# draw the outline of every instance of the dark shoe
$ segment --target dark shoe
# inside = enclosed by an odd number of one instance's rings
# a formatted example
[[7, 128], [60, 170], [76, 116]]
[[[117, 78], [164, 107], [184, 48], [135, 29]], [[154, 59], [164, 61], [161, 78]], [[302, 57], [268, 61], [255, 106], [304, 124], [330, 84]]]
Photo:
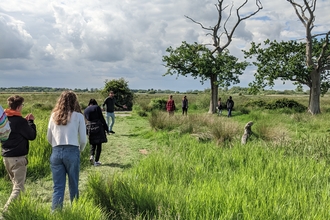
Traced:
[[113, 131], [109, 131], [109, 133], [114, 134], [116, 133]]

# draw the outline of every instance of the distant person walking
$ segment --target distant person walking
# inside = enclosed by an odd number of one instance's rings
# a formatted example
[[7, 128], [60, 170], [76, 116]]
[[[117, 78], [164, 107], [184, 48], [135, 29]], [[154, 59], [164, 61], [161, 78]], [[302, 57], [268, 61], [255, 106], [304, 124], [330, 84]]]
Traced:
[[102, 164], [99, 160], [102, 149], [102, 143], [108, 142], [107, 141], [106, 133], [108, 133], [109, 132], [107, 124], [103, 116], [101, 108], [98, 105], [97, 101], [94, 99], [90, 99], [88, 106], [84, 111], [84, 114], [87, 121], [87, 130], [89, 138], [89, 142], [91, 146], [90, 151], [90, 161], [92, 165], [97, 166], [101, 165]]
[[230, 97], [228, 98], [226, 104], [228, 112], [228, 117], [231, 117], [232, 116], [232, 112], [234, 105], [234, 101], [232, 100], [232, 96], [228, 96]]
[[183, 114], [187, 115], [188, 105], [188, 100], [186, 96], [184, 96], [182, 100], [182, 115], [185, 115]]
[[79, 197], [79, 192], [78, 188], [80, 167], [80, 154], [85, 148], [87, 141], [85, 120], [84, 116], [81, 112], [80, 106], [75, 93], [71, 91], [63, 91], [61, 94], [53, 110], [48, 124], [47, 137], [48, 141], [52, 146], [52, 152], [50, 157], [50, 161], [53, 181], [53, 187], [52, 210], [62, 209], [63, 205], [66, 182], [66, 175], [68, 176], [70, 199], [71, 202]]
[[[108, 131], [109, 129], [109, 133], [115, 134], [115, 133], [112, 129], [115, 122], [115, 116], [114, 112], [115, 108], [115, 104], [118, 107], [126, 109], [128, 107], [125, 105], [120, 105], [116, 102], [116, 98], [114, 96], [114, 92], [110, 90], [109, 95], [104, 101], [103, 106], [102, 104], [103, 110], [106, 110], [106, 120], [108, 127], [109, 125]], [[110, 120], [111, 117], [111, 124], [109, 124]], [[106, 105], [106, 109], [104, 108]]]
[[218, 116], [221, 116], [222, 112], [222, 102], [220, 97], [218, 100], [217, 106], [218, 112]]
[[170, 116], [174, 115], [174, 112], [176, 108], [175, 105], [173, 98], [173, 97], [174, 96], [170, 95], [166, 105], [166, 108], [169, 113]]
[[24, 98], [20, 96], [16, 95], [8, 98], [7, 100], [9, 109], [5, 109], [6, 116], [7, 116], [10, 123], [11, 132], [7, 140], [2, 140], [2, 151], [3, 161], [7, 172], [13, 184], [12, 192], [4, 207], [3, 211], [6, 211], [11, 202], [18, 197], [20, 193], [26, 191], [24, 186], [26, 179], [28, 161], [27, 156], [29, 152], [29, 140], [34, 140], [37, 134], [36, 130], [36, 126], [34, 123], [34, 116], [30, 113], [24, 119], [22, 116], [22, 111], [24, 104]]

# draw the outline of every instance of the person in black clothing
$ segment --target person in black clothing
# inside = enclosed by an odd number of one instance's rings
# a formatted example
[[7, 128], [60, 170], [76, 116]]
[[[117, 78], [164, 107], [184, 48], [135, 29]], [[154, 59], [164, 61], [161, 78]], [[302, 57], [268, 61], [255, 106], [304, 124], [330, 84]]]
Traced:
[[91, 128], [93, 122], [96, 126], [94, 132], [90, 130], [87, 129], [87, 130], [89, 137], [89, 141], [91, 146], [90, 153], [90, 160], [91, 164], [97, 166], [101, 165], [101, 162], [99, 160], [102, 149], [102, 143], [104, 143], [107, 141], [106, 134], [107, 133], [109, 132], [108, 127], [104, 118], [102, 112], [101, 108], [98, 105], [96, 100], [94, 99], [90, 99], [88, 106], [84, 111], [84, 115], [87, 121], [87, 128]]
[[219, 117], [222, 113], [222, 102], [220, 97], [218, 100], [217, 110], [218, 108], [218, 115]]
[[[104, 101], [103, 105], [102, 106], [104, 111], [104, 107], [106, 106], [106, 120], [107, 124], [109, 127], [109, 133], [115, 134], [113, 133], [115, 133], [112, 129], [115, 122], [115, 116], [114, 111], [115, 105], [118, 107], [127, 109], [126, 108], [128, 107], [126, 105], [122, 105], [122, 106], [117, 103], [115, 98], [114, 96], [114, 92], [110, 90], [109, 95]], [[109, 121], [111, 117], [111, 124], [109, 124]]]
[[183, 114], [187, 115], [188, 105], [188, 100], [186, 96], [184, 96], [182, 100], [182, 115], [185, 115]]
[[226, 104], [228, 112], [228, 117], [230, 117], [233, 115], [231, 114], [234, 106], [234, 101], [232, 100], [232, 96], [229, 96], [229, 100], [228, 98]]
[[29, 152], [29, 140], [34, 140], [37, 134], [36, 130], [36, 126], [34, 123], [34, 116], [30, 113], [24, 119], [21, 113], [22, 111], [24, 99], [23, 97], [16, 95], [8, 98], [7, 101], [10, 108], [4, 110], [7, 116], [10, 123], [11, 132], [8, 139], [4, 141], [1, 141], [2, 147], [2, 153], [4, 165], [13, 184], [12, 192], [3, 209], [3, 211], [6, 211], [9, 205], [14, 199], [18, 197], [20, 193], [25, 191], [24, 185], [26, 180], [27, 166], [28, 163], [27, 156]]

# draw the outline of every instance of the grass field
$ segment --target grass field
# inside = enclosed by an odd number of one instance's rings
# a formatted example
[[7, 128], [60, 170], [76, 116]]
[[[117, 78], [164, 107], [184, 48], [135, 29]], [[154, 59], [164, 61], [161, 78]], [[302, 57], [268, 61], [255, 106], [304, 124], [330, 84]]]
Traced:
[[[271, 110], [260, 107], [249, 107], [245, 104], [262, 100], [268, 102], [286, 98], [307, 106], [308, 96], [233, 96], [235, 107], [232, 118], [221, 116], [207, 114], [209, 98], [206, 94], [188, 95], [190, 106], [187, 118], [178, 110], [172, 118], [162, 111], [147, 112], [147, 117], [141, 117], [134, 111], [124, 117], [118, 111], [114, 128], [117, 134], [109, 136], [109, 142], [104, 144], [101, 156], [102, 167], [89, 166], [89, 146], [81, 155], [82, 169], [80, 175], [81, 198], [70, 206], [67, 196], [64, 211], [51, 214], [50, 209], [52, 190], [52, 180], [50, 175], [49, 160], [51, 149], [45, 138], [49, 114], [59, 94], [21, 94], [26, 98], [23, 115], [31, 111], [35, 114], [38, 133], [38, 139], [31, 142], [31, 150], [29, 156], [28, 176], [26, 186], [27, 192], [10, 206], [9, 212], [3, 214], [6, 219], [190, 219], [330, 219], [330, 194], [329, 176], [330, 172], [329, 121], [330, 98], [326, 96], [321, 98], [322, 114], [313, 116], [305, 112], [296, 112], [291, 109], [285, 108]], [[0, 181], [0, 206], [3, 206], [11, 191], [11, 184], [1, 163], [0, 170], [2, 177]], [[167, 95], [143, 95], [139, 94], [135, 100], [135, 105], [147, 106], [151, 99], [160, 98], [167, 99]], [[252, 135], [245, 146], [240, 143], [245, 123], [253, 120]], [[78, 94], [82, 107], [92, 96], [101, 103], [104, 98], [96, 94]], [[0, 103], [4, 106], [8, 94], [0, 94]], [[179, 108], [182, 95], [173, 95]], [[227, 95], [222, 95], [225, 100]]]

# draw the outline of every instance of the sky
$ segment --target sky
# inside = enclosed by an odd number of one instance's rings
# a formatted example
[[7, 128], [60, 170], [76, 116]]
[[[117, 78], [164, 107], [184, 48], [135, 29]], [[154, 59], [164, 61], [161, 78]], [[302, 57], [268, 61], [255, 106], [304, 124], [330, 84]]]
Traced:
[[[212, 37], [197, 24], [186, 18], [188, 16], [206, 27], [215, 26], [217, 18], [216, 0], [89, 0], [0, 0], [0, 87], [38, 86], [75, 89], [96, 88], [103, 88], [105, 80], [124, 78], [131, 89], [153, 89], [170, 90], [183, 92], [193, 90], [203, 90], [210, 87], [210, 81], [202, 83], [198, 80], [189, 77], [171, 75], [163, 76], [166, 71], [162, 58], [166, 54], [166, 48], [171, 47], [176, 48], [184, 41], [191, 43], [212, 44]], [[265, 39], [284, 41], [294, 39], [302, 39], [305, 35], [305, 28], [296, 15], [292, 5], [286, 1], [261, 0], [263, 8], [259, 13], [239, 25], [228, 48], [231, 54], [243, 61], [244, 57], [242, 49], [249, 50], [251, 42], [262, 43]], [[313, 30], [314, 34], [327, 32], [330, 28], [330, 0], [317, 0], [315, 26]], [[234, 86], [247, 87], [249, 82], [253, 81], [255, 68], [249, 66], [240, 77], [240, 83]], [[256, 9], [255, 1], [249, 0], [248, 4], [242, 8], [242, 14], [250, 13]], [[279, 80], [273, 89], [279, 90], [296, 88], [288, 81], [284, 86]], [[224, 0], [224, 4], [235, 9], [241, 4], [242, 0], [229, 1]], [[229, 30], [233, 21], [228, 20]], [[235, 19], [235, 15], [230, 18]]]

